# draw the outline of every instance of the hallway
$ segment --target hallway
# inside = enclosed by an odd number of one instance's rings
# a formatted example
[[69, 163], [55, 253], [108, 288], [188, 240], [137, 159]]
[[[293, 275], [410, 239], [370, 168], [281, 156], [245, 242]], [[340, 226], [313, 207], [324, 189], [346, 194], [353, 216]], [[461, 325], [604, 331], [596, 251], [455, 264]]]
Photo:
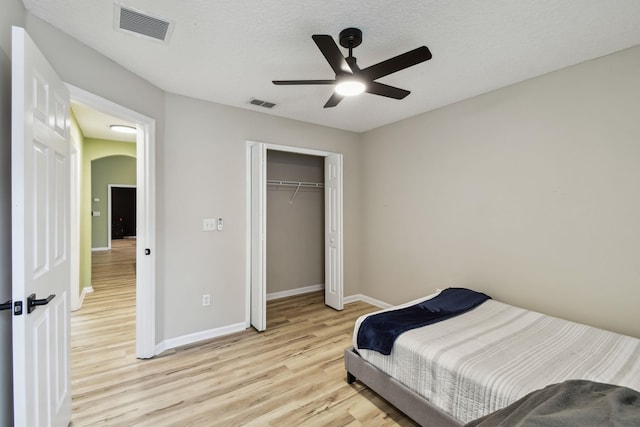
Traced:
[[135, 354], [135, 292], [136, 282], [135, 261], [136, 239], [119, 239], [112, 241], [112, 250], [92, 252], [92, 284], [95, 291], [86, 295], [81, 309], [71, 314], [71, 359], [73, 420], [86, 409], [83, 402], [90, 393], [95, 392], [96, 378], [109, 371], [128, 367], [140, 363]]

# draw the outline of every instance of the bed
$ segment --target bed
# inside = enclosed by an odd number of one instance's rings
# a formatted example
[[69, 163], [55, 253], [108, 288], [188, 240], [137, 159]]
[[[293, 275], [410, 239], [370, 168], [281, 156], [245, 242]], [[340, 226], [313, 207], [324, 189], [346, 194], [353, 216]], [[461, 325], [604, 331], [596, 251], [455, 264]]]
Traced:
[[420, 300], [360, 317], [355, 323], [353, 347], [345, 350], [345, 364], [348, 383], [359, 380], [423, 426], [460, 426], [505, 407], [532, 392], [553, 384], [575, 379], [622, 386], [640, 391], [640, 340], [516, 307], [490, 299], [469, 311], [447, 320], [404, 332], [397, 338], [389, 355], [370, 350], [358, 348], [357, 336], [359, 328], [368, 316], [387, 311], [411, 306], [436, 295], [431, 295]]

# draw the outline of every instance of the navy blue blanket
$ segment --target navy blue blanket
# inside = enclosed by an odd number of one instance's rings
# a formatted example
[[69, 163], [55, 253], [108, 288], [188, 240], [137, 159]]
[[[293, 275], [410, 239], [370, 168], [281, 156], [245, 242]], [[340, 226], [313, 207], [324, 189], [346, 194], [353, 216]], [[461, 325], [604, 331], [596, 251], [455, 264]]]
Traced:
[[481, 304], [488, 299], [492, 299], [488, 295], [463, 288], [447, 288], [433, 298], [408, 307], [376, 314], [367, 317], [360, 326], [357, 337], [358, 348], [363, 349], [373, 350], [385, 355], [389, 355], [395, 341], [400, 334], [409, 330], [439, 322], [461, 314]]

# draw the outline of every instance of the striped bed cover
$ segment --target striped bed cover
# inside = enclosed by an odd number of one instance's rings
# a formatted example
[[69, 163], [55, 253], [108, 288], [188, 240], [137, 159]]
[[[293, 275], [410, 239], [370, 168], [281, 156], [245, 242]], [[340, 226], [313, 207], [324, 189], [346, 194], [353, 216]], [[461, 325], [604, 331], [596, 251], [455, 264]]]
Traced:
[[640, 391], [640, 340], [630, 337], [548, 316], [495, 301], [490, 299], [478, 307], [457, 317], [442, 322], [405, 332], [396, 341], [390, 356], [385, 356], [374, 351], [358, 349], [356, 340], [358, 328], [366, 316], [362, 316], [356, 322], [352, 343], [361, 357], [462, 422], [468, 422], [504, 407], [532, 391], [570, 379], [583, 379], [624, 386]]

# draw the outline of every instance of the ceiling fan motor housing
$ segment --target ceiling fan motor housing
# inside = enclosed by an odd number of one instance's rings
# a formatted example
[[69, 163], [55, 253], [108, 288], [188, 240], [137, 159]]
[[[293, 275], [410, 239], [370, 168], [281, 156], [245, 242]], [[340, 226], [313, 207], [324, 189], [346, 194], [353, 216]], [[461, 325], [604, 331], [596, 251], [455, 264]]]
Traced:
[[360, 45], [362, 41], [362, 31], [356, 28], [346, 28], [340, 32], [339, 37], [339, 42], [341, 46], [351, 49], [356, 47]]

